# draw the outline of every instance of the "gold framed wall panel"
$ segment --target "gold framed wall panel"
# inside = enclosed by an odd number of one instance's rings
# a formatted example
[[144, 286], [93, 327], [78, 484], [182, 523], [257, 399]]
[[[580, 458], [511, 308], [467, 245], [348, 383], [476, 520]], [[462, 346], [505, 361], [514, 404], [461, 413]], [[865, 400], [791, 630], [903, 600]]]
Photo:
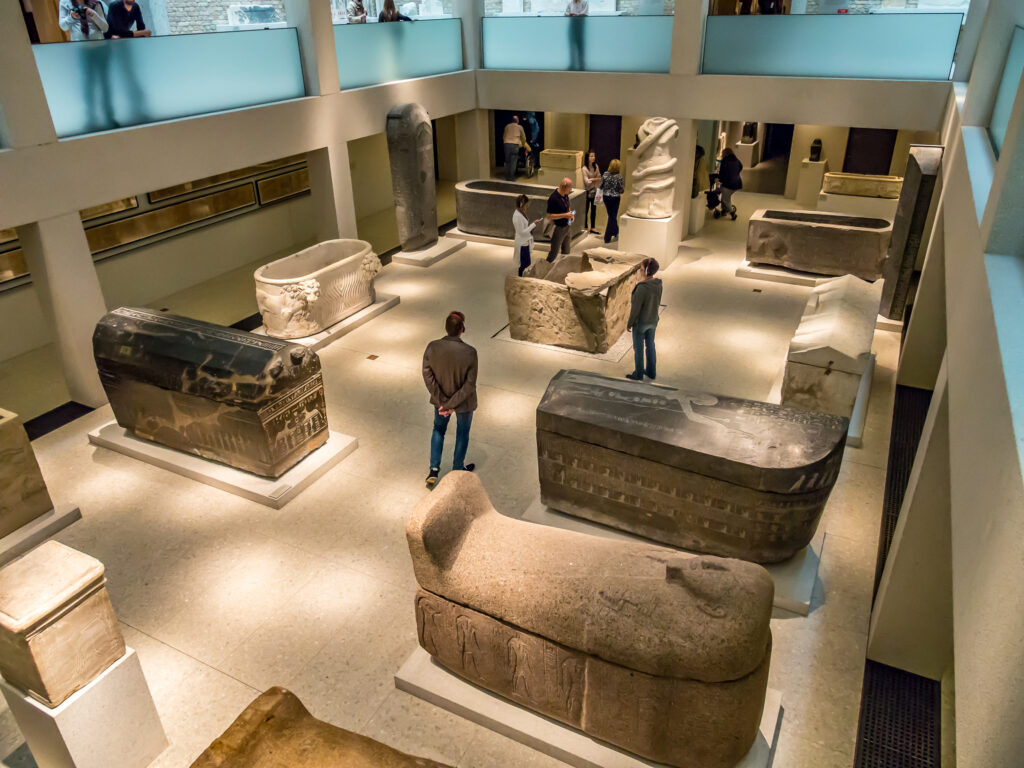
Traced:
[[17, 233], [15, 228], [9, 228], [7, 229], [0, 229], [0, 245], [17, 239]]
[[80, 211], [80, 216], [83, 222], [89, 221], [104, 216], [128, 210], [134, 209], [138, 207], [138, 201], [136, 196], [133, 196], [98, 205], [89, 207]]
[[8, 281], [28, 274], [27, 264], [22, 249], [17, 249], [0, 254], [0, 283]]
[[310, 190], [308, 169], [301, 169], [257, 181], [257, 187], [260, 204], [265, 205], [292, 197]]
[[220, 191], [191, 200], [144, 212], [130, 217], [87, 229], [86, 234], [91, 250], [94, 255], [105, 251], [179, 229], [224, 213], [256, 205], [256, 196], [254, 184], [250, 183]]
[[155, 203], [246, 177], [267, 172], [290, 165], [306, 161], [305, 154], [299, 154], [264, 163], [251, 166], [191, 181], [147, 193], [150, 203]]

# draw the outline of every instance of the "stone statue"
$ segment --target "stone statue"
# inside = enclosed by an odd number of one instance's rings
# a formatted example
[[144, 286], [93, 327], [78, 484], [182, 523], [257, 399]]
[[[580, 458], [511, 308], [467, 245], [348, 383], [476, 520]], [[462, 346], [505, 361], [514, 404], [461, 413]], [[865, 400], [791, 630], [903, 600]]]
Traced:
[[53, 506], [33, 450], [25, 430], [15, 414], [0, 408], [0, 539], [51, 510]]
[[564, 370], [554, 376], [538, 407], [536, 421], [541, 500], [554, 509], [685, 549], [764, 563], [789, 559], [812, 540], [826, 501], [838, 477], [849, 421], [844, 418], [761, 402], [619, 380], [580, 371]]
[[402, 249], [408, 251], [426, 248], [438, 241], [432, 124], [429, 115], [421, 105], [410, 103], [394, 107], [387, 115], [386, 131], [399, 236]]
[[327, 441], [328, 429], [324, 392], [319, 357], [305, 346], [148, 309], [120, 308], [105, 315], [97, 325], [92, 341], [100, 378], [118, 424], [136, 436], [263, 476], [278, 477]]
[[812, 162], [820, 162], [822, 151], [822, 142], [820, 138], [817, 138], [812, 141], [809, 152], [809, 160]]
[[191, 768], [344, 768], [448, 768], [440, 763], [407, 755], [377, 741], [314, 718], [294, 694], [280, 687], [273, 687], [257, 697], [217, 740], [196, 759]]
[[677, 159], [673, 154], [674, 143], [680, 133], [676, 120], [654, 116], [642, 124], [637, 135], [639, 142], [634, 151], [635, 164], [631, 176], [631, 196], [627, 214], [639, 218], [670, 218], [674, 212], [675, 170]]
[[476, 474], [452, 471], [416, 508], [407, 523], [407, 536], [417, 581], [416, 616], [420, 645], [441, 664], [472, 682], [522, 705], [652, 761], [685, 768], [733, 768], [755, 741], [764, 702], [771, 649], [770, 616], [775, 585], [762, 567], [737, 560], [687, 555], [654, 545], [619, 541], [523, 522], [496, 512]]
[[744, 122], [742, 129], [741, 143], [751, 144], [757, 140], [757, 134], [758, 122]]

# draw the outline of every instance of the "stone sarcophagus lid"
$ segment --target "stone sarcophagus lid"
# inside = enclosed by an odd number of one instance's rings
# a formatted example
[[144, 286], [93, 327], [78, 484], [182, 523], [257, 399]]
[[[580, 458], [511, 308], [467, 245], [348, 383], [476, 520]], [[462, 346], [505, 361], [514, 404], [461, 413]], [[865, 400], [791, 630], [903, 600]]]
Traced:
[[263, 476], [278, 477], [328, 440], [328, 427], [320, 359], [305, 346], [148, 309], [120, 308], [105, 315], [97, 325], [92, 342], [100, 378], [119, 425], [136, 436]]
[[820, 212], [760, 209], [751, 216], [748, 227], [746, 253], [748, 262], [774, 265], [817, 274], [839, 276], [851, 274], [871, 282], [882, 276], [882, 270], [893, 228], [891, 222], [881, 219]]
[[826, 172], [823, 179], [822, 192], [831, 194], [898, 199], [904, 178], [898, 176], [865, 174], [838, 172]]
[[649, 760], [681, 768], [733, 768], [749, 750], [757, 736], [766, 690], [771, 648], [770, 618], [774, 586], [766, 570], [752, 563], [706, 556], [690, 557], [656, 545], [618, 541], [516, 520], [496, 512], [476, 474], [453, 471], [417, 506], [407, 524], [407, 537], [419, 588], [415, 603], [419, 643], [437, 662], [466, 679], [526, 707]]
[[545, 149], [540, 152], [540, 166], [545, 169], [550, 170], [560, 169], [570, 173], [574, 173], [580, 170], [584, 161], [584, 152], [576, 150], [554, 149]]
[[12, 533], [31, 521], [51, 510], [53, 506], [29, 439], [16, 414], [0, 409], [0, 539]]
[[217, 740], [193, 762], [191, 768], [340, 768], [448, 768], [439, 763], [405, 754], [374, 740], [314, 718], [294, 694], [280, 687], [273, 687], [257, 697]]
[[582, 371], [562, 370], [552, 380], [536, 411], [541, 501], [557, 510], [689, 550], [765, 563], [787, 560], [810, 542], [839, 471], [849, 422], [846, 418], [772, 404], [608, 378]]
[[46, 542], [0, 569], [0, 672], [8, 683], [50, 707], [55, 707], [89, 683], [126, 653], [126, 648], [106, 589], [103, 564], [94, 558], [52, 540]]
[[582, 253], [562, 255], [553, 262], [537, 261], [527, 269], [521, 278], [514, 274], [506, 276], [505, 289], [511, 338], [598, 353], [606, 352], [625, 332], [630, 310], [632, 291], [638, 281], [643, 254], [621, 253], [612, 249], [596, 248]]
[[337, 239], [323, 242], [260, 267], [254, 274], [257, 302], [268, 335], [279, 338], [293, 339], [312, 336], [373, 303], [375, 299], [373, 279], [383, 268], [370, 243], [361, 240]]
[[783, 383], [782, 404], [848, 417], [851, 417], [862, 375], [869, 360], [882, 290], [882, 282], [869, 283], [849, 275], [824, 281], [814, 288], [789, 348]]

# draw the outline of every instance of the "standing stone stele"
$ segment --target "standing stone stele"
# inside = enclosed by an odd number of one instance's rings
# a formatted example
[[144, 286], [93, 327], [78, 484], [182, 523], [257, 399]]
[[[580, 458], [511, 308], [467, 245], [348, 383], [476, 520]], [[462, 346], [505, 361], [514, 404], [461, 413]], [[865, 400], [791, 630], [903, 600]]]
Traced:
[[925, 230], [936, 184], [941, 168], [943, 150], [941, 146], [911, 145], [909, 152], [909, 158], [899, 199], [886, 261], [883, 266], [884, 287], [879, 311], [886, 318], [899, 321], [903, 320], [909, 295], [911, 282]]
[[642, 124], [637, 134], [638, 143], [634, 149], [634, 165], [631, 175], [631, 199], [626, 213], [630, 216], [653, 219], [671, 217], [674, 211], [675, 169], [677, 159], [674, 155], [674, 146], [679, 134], [678, 122], [669, 118], [655, 117], [647, 120]]
[[420, 104], [409, 103], [393, 107], [387, 116], [386, 131], [399, 238], [403, 250], [410, 251], [426, 248], [438, 241], [433, 135], [430, 117]]

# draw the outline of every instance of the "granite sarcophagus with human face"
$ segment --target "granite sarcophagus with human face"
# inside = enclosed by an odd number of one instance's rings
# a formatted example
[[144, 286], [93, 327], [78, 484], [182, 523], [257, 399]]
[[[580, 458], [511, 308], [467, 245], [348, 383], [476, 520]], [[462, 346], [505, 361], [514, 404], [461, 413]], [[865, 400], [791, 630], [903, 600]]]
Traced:
[[327, 441], [329, 435], [320, 360], [314, 352], [304, 346], [157, 311], [122, 307], [107, 314], [98, 322], [92, 342], [100, 377], [118, 423], [136, 436], [263, 476], [278, 477]]
[[608, 378], [584, 372], [563, 370], [553, 378], [537, 410], [537, 435], [541, 500], [554, 509], [690, 550], [762, 563], [787, 560], [810, 542], [839, 471], [849, 422], [847, 418], [778, 405]]

